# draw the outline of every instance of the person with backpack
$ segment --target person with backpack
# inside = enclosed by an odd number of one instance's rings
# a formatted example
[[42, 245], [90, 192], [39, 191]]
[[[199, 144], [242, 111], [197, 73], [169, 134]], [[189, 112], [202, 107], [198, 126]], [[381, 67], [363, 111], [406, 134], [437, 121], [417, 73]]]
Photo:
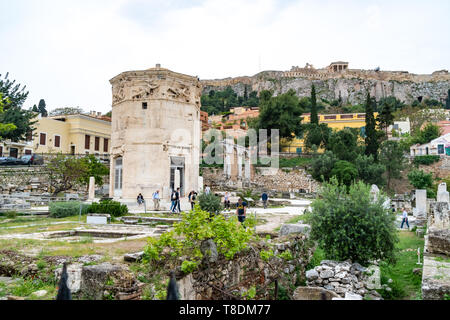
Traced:
[[140, 207], [144, 202], [145, 201], [143, 196], [140, 192], [139, 195], [137, 197], [137, 202]]
[[194, 210], [195, 203], [197, 195], [198, 195], [197, 192], [193, 191], [192, 190], [189, 194], [188, 198], [190, 203], [191, 203], [191, 209]]
[[264, 205], [264, 209], [267, 209], [268, 195], [266, 192], [263, 192], [262, 197], [261, 196]]
[[243, 198], [239, 198], [238, 202], [236, 206], [236, 213], [238, 217], [239, 223], [240, 221], [242, 225], [245, 221], [246, 217], [246, 212], [248, 204], [241, 199]]

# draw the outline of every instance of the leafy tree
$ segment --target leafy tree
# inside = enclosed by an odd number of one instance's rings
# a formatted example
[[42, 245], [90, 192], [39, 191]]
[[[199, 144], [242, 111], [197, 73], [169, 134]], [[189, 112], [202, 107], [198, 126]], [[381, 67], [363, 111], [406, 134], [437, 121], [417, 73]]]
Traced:
[[314, 124], [306, 124], [305, 127], [306, 132], [305, 145], [308, 149], [312, 149], [314, 144], [318, 148], [324, 147], [328, 144], [330, 136], [332, 133], [332, 129], [328, 127], [328, 125], [324, 123], [322, 124]]
[[80, 180], [82, 183], [88, 186], [89, 185], [90, 177], [95, 177], [95, 184], [99, 186], [103, 186], [103, 177], [109, 175], [109, 168], [103, 164], [93, 155], [89, 155], [80, 159], [80, 160], [85, 168], [88, 169], [84, 173]]
[[[33, 130], [33, 121], [34, 115], [32, 111], [22, 109], [22, 106], [28, 96], [28, 92], [25, 91], [25, 85], [21, 89], [21, 84], [16, 84], [16, 80], [10, 81], [8, 78], [8, 72], [2, 80], [0, 77], [0, 96], [1, 96], [3, 112], [0, 112], [0, 124], [3, 124], [3, 129], [0, 133], [1, 134], [0, 139], [10, 139], [15, 142], [22, 140], [25, 140], [27, 134]], [[15, 126], [13, 130], [11, 124]], [[5, 124], [8, 127], [4, 127]]]
[[365, 124], [366, 122], [365, 129], [365, 146], [366, 144], [365, 154], [369, 156], [372, 155], [375, 161], [379, 160], [378, 159], [379, 140], [379, 135], [377, 134], [376, 125], [376, 121], [374, 115], [374, 104], [375, 104], [374, 100], [370, 97], [370, 93], [368, 91], [365, 107]]
[[325, 183], [318, 198], [312, 203], [311, 232], [312, 239], [316, 240], [324, 251], [327, 258], [339, 261], [349, 260], [367, 265], [370, 261], [380, 259], [394, 261], [395, 244], [398, 240], [396, 235], [395, 216], [389, 209], [383, 206], [387, 198], [382, 192], [376, 200], [371, 196], [370, 185], [359, 182], [350, 186], [347, 193], [347, 187], [339, 184], [337, 179], [333, 178], [330, 183]]
[[386, 138], [387, 136], [388, 127], [394, 123], [394, 116], [393, 114], [395, 106], [394, 107], [390, 101], [385, 99], [381, 104], [380, 102], [380, 112], [377, 119], [380, 129], [385, 130]]
[[23, 109], [19, 107], [15, 106], [10, 106], [4, 113], [0, 115], [0, 123], [9, 123], [14, 124], [15, 128], [14, 130], [11, 130], [2, 134], [3, 139], [10, 139], [15, 142], [17, 142], [21, 140], [25, 140], [28, 133], [33, 131], [33, 125], [37, 122], [34, 120], [35, 116], [32, 111]]
[[41, 99], [38, 106], [39, 113], [40, 113], [42, 117], [47, 117], [48, 115], [48, 113], [46, 109], [46, 104], [44, 99]]
[[311, 120], [311, 124], [315, 124], [318, 125], [319, 123], [317, 108], [316, 91], [314, 85], [312, 85], [311, 96]]
[[302, 119], [301, 117], [302, 111], [300, 107], [298, 98], [294, 90], [290, 89], [287, 93], [272, 97], [272, 93], [269, 91], [263, 91], [260, 95], [260, 114], [258, 118], [257, 129], [267, 129], [269, 138], [271, 135], [271, 130], [275, 129], [279, 130], [280, 137], [290, 141], [296, 136], [300, 136], [303, 130], [303, 127], [301, 123]]
[[427, 174], [422, 170], [412, 170], [408, 175], [408, 179], [411, 185], [412, 185], [417, 189], [427, 189], [431, 188], [433, 184], [433, 180], [432, 173]]
[[439, 101], [435, 99], [425, 99], [423, 103], [425, 106], [430, 107], [436, 107], [440, 108], [443, 107], [443, 104]]
[[405, 108], [405, 104], [394, 96], [388, 96], [390, 97], [381, 98], [378, 102], [379, 111], [380, 110], [382, 110], [383, 106], [388, 105], [390, 106], [391, 112], [396, 112], [394, 111], [401, 110], [404, 106]]
[[38, 113], [39, 113], [39, 110], [37, 106], [35, 105], [37, 104], [34, 104], [31, 110], [32, 111]]
[[335, 165], [338, 160], [334, 154], [330, 151], [326, 151], [325, 153], [313, 159], [311, 163], [312, 173], [313, 178], [319, 181], [328, 181], [332, 175], [331, 173]]
[[331, 176], [335, 176], [338, 179], [339, 183], [349, 186], [353, 183], [358, 176], [358, 171], [354, 164], [350, 162], [342, 160], [340, 160], [335, 163], [334, 167], [331, 172]]
[[103, 185], [103, 176], [108, 175], [109, 173], [109, 169], [101, 163], [92, 155], [79, 159], [72, 157], [67, 157], [61, 154], [59, 154], [50, 160], [47, 165], [49, 172], [49, 183], [54, 195], [56, 195], [60, 192], [66, 191], [80, 185], [84, 185], [88, 186], [90, 177], [94, 177], [97, 185]]
[[375, 184], [379, 186], [384, 185], [385, 181], [384, 180], [383, 175], [386, 170], [385, 166], [383, 164], [375, 162], [372, 155], [368, 156], [367, 155], [359, 154], [356, 158], [354, 163], [358, 171], [358, 177], [364, 182], [370, 184]]
[[327, 145], [327, 149], [333, 152], [339, 160], [353, 161], [356, 157], [358, 153], [358, 143], [357, 145], [358, 138], [358, 134], [355, 128], [347, 128], [337, 131], [333, 131], [330, 136], [329, 141]]
[[88, 169], [86, 162], [80, 160], [72, 157], [67, 157], [61, 154], [59, 154], [50, 160], [47, 165], [49, 178], [49, 184], [54, 196], [61, 192], [69, 190], [80, 184], [81, 180], [87, 175]]
[[419, 131], [417, 136], [415, 140], [415, 143], [424, 144], [429, 142], [437, 138], [441, 135], [441, 131], [439, 127], [438, 126], [431, 123], [428, 123], [423, 129]]
[[[0, 142], [2, 137], [2, 136], [9, 133], [17, 128], [13, 123], [0, 123]], [[2, 115], [4, 111], [3, 112], [3, 107], [6, 102], [7, 104], [7, 101], [4, 101], [1, 92], [0, 95], [0, 119]]]
[[81, 114], [85, 113], [83, 109], [79, 107], [65, 107], [63, 108], [57, 108], [50, 112], [50, 116], [71, 115], [80, 114]]
[[380, 149], [380, 163], [386, 167], [387, 184], [387, 188], [390, 188], [390, 183], [391, 179], [400, 177], [401, 170], [404, 168], [405, 159], [403, 155], [403, 151], [401, 147], [397, 141], [389, 140], [383, 142]]
[[304, 112], [311, 112], [312, 103], [311, 101], [311, 97], [303, 97], [299, 99], [299, 104], [303, 111]]
[[10, 81], [8, 78], [9, 74], [8, 72], [2, 80], [0, 75], [0, 93], [3, 98], [7, 100], [7, 103], [5, 103], [4, 108], [6, 110], [10, 107], [21, 107], [26, 100], [29, 93], [28, 91], [25, 91], [26, 85], [21, 88], [21, 84], [16, 84], [16, 80]]
[[110, 117], [112, 117], [112, 110], [110, 111], [109, 112], [105, 114], [105, 116]]
[[441, 121], [446, 119], [446, 115], [444, 109], [432, 108], [424, 108], [424, 106], [419, 104], [418, 106], [413, 106], [405, 107], [395, 113], [395, 119], [401, 120], [405, 120], [408, 118], [410, 121], [410, 127], [411, 135], [416, 136], [422, 127], [425, 122], [436, 122]]

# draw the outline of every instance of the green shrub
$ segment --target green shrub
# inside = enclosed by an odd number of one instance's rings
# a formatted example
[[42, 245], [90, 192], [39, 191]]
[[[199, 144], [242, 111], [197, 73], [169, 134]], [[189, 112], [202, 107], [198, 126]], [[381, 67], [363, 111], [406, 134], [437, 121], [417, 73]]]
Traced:
[[331, 176], [336, 176], [339, 182], [344, 184], [348, 186], [358, 177], [358, 171], [354, 164], [344, 160], [341, 160], [336, 162], [334, 167], [331, 172]]
[[[55, 218], [61, 218], [78, 215], [80, 212], [80, 206], [82, 206], [81, 202], [73, 201], [71, 202], [50, 202], [49, 207], [50, 217]], [[82, 209], [83, 214], [85, 210]]]
[[422, 170], [412, 170], [412, 171], [408, 173], [408, 179], [411, 184], [412, 185], [417, 189], [427, 189], [432, 187], [433, 181], [432, 173], [426, 173]]
[[312, 203], [311, 236], [313, 240], [317, 240], [319, 245], [324, 251], [328, 259], [343, 261], [348, 259], [365, 265], [370, 261], [378, 259], [394, 260], [394, 250], [397, 237], [395, 223], [395, 216], [389, 209], [384, 208], [385, 197], [382, 193], [375, 202], [370, 193], [370, 185], [359, 182], [350, 186], [347, 193], [347, 187], [339, 184], [336, 178], [332, 178], [330, 183], [325, 183], [318, 198]]
[[211, 214], [217, 214], [221, 212], [222, 208], [221, 199], [213, 194], [212, 193], [208, 194], [202, 193], [198, 198], [198, 200], [201, 210], [208, 212]]
[[419, 165], [430, 165], [440, 160], [440, 156], [436, 155], [425, 155], [423, 156], [416, 156], [413, 161], [414, 164]]
[[18, 215], [19, 214], [15, 211], [9, 211], [5, 213], [5, 216], [10, 219], [15, 219]]
[[148, 243], [144, 251], [143, 263], [147, 264], [156, 265], [159, 261], [164, 260], [163, 268], [173, 259], [172, 263], [178, 263], [180, 257], [184, 257], [188, 256], [191, 258], [182, 263], [181, 267], [186, 274], [195, 270], [203, 259], [203, 254], [200, 249], [202, 242], [211, 238], [216, 244], [218, 253], [224, 255], [226, 259], [231, 260], [239, 252], [247, 248], [250, 241], [253, 235], [253, 227], [256, 221], [250, 218], [246, 219], [243, 227], [234, 216], [227, 220], [223, 215], [218, 215], [211, 217], [209, 212], [200, 209], [200, 205], [196, 205], [193, 210], [182, 213], [182, 221], [178, 223], [174, 224], [174, 229], [161, 235], [159, 239], [149, 238]]
[[99, 203], [92, 203], [89, 207], [87, 211], [89, 212], [87, 213], [100, 213], [109, 214], [113, 217], [119, 217], [124, 215], [128, 213], [128, 208], [126, 205], [122, 205], [120, 202], [109, 200], [104, 200]]

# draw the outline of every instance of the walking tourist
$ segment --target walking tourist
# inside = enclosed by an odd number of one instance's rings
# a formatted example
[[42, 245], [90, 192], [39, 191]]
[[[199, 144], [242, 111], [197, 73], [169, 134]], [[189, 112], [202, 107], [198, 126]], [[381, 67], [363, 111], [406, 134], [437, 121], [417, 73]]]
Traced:
[[175, 213], [175, 211], [177, 203], [177, 199], [176, 190], [172, 190], [171, 199], [172, 202], [170, 210], [173, 213]]
[[191, 203], [191, 209], [194, 210], [195, 203], [197, 195], [197, 192], [193, 191], [192, 190], [189, 194], [188, 198], [190, 203]]
[[157, 190], [153, 195], [154, 209], [155, 211], [159, 211], [160, 209], [160, 197], [159, 190]]
[[403, 208], [402, 218], [401, 229], [403, 229], [403, 226], [406, 221], [406, 224], [409, 230], [408, 215], [408, 214], [405, 208]]
[[244, 202], [240, 197], [236, 206], [237, 208], [236, 213], [238, 217], [239, 223], [240, 221], [242, 225], [244, 223], [246, 216], [247, 204], [248, 203]]
[[262, 198], [261, 196], [264, 205], [264, 209], [267, 209], [268, 196], [266, 192], [265, 192], [262, 194]]
[[143, 196], [140, 192], [139, 195], [137, 197], [137, 202], [140, 207], [144, 202], [145, 201]]

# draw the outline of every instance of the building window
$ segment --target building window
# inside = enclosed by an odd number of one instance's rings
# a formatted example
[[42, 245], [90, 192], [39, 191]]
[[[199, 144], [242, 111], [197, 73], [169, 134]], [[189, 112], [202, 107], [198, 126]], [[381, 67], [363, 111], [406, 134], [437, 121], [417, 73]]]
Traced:
[[353, 119], [353, 115], [349, 114], [351, 115], [340, 115], [340, 118], [343, 119]]
[[334, 116], [324, 116], [324, 119], [327, 120], [336, 120], [336, 115], [332, 115]]
[[32, 154], [32, 150], [26, 149], [25, 150], [25, 155], [31, 155]]
[[3, 146], [0, 146], [0, 157], [3, 157]]
[[143, 102], [142, 105], [142, 109], [147, 110], [148, 106], [147, 102]]
[[109, 139], [104, 138], [104, 152], [108, 152], [109, 150], [108, 151], [109, 147], [108, 149], [109, 145], [108, 147], [109, 141]]
[[99, 151], [100, 149], [100, 137], [95, 137], [95, 151]]
[[44, 133], [40, 133], [40, 145], [45, 146], [46, 144], [46, 134]]
[[439, 144], [438, 147], [438, 154], [444, 154], [444, 145], [443, 144]]
[[85, 149], [89, 150], [90, 148], [90, 137], [89, 135], [85, 135]]
[[61, 137], [57, 135], [55, 135], [55, 138], [54, 145], [56, 148], [60, 148], [60, 143]]
[[32, 131], [28, 131], [26, 135], [26, 141], [28, 142], [33, 140], [33, 136]]

